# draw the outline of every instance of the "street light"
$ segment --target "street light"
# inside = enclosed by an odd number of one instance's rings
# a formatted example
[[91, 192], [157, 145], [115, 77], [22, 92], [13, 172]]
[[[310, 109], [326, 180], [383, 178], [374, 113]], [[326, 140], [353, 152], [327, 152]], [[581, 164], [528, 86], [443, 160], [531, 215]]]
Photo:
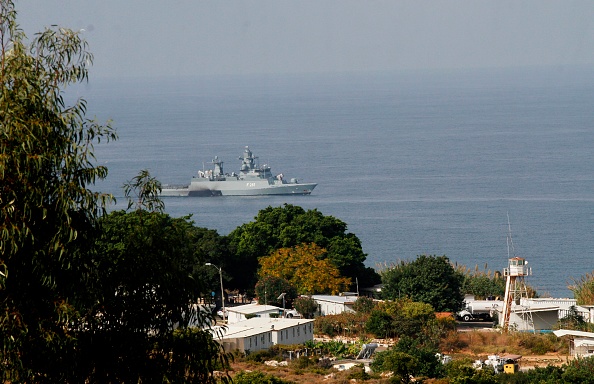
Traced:
[[218, 269], [220, 277], [221, 295], [222, 309], [223, 317], [223, 321], [225, 321], [225, 312], [224, 293], [222, 275], [222, 268], [215, 265], [211, 263], [205, 263], [206, 266], [212, 266]]
[[280, 300], [282, 297], [283, 303], [283, 317], [285, 317], [285, 297], [286, 293], [281, 293], [277, 299], [278, 300]]

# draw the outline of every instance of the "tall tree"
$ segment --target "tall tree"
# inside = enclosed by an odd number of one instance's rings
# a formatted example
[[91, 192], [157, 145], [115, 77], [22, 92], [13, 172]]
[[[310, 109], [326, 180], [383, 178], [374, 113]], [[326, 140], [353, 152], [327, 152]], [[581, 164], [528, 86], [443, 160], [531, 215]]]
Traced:
[[0, 375], [1, 382], [36, 381], [43, 377], [45, 381], [63, 382], [68, 380], [75, 340], [70, 325], [76, 315], [76, 287], [85, 276], [80, 274], [88, 264], [85, 254], [102, 208], [110, 196], [91, 191], [89, 187], [107, 175], [107, 168], [93, 165], [93, 145], [99, 141], [116, 139], [116, 134], [109, 125], [101, 125], [85, 118], [86, 102], [78, 99], [72, 106], [65, 103], [64, 90], [67, 86], [87, 79], [88, 68], [93, 59], [79, 33], [63, 28], [48, 29], [37, 35], [30, 45], [26, 46], [26, 38], [16, 23], [16, 13], [12, 0], [0, 0], [0, 295], [0, 359], [3, 365]]
[[220, 346], [207, 329], [212, 320], [210, 313], [202, 310], [196, 304], [206, 291], [199, 270], [194, 269], [198, 259], [193, 223], [186, 218], [172, 218], [166, 214], [138, 209], [132, 212], [115, 211], [101, 219], [102, 231], [94, 252], [91, 282], [84, 320], [84, 330], [78, 333], [81, 371], [94, 382], [144, 382], [159, 377], [168, 382], [183, 382], [189, 379], [204, 383], [215, 382], [212, 372], [216, 367], [226, 367], [227, 359]]
[[299, 294], [310, 294], [329, 293], [336, 294], [342, 290], [350, 284], [350, 280], [340, 276], [339, 270], [327, 260], [321, 259], [321, 255], [325, 253], [324, 249], [319, 247], [315, 244], [305, 244], [290, 248], [282, 248], [265, 257], [260, 258], [261, 267], [259, 273], [261, 278], [269, 276], [277, 277], [287, 280], [291, 285], [295, 286]]
[[407, 297], [414, 301], [430, 304], [437, 311], [447, 311], [454, 312], [462, 308], [463, 296], [461, 289], [463, 276], [455, 270], [446, 256], [432, 256], [422, 255], [412, 262], [403, 261], [382, 272], [382, 281], [384, 285], [382, 295], [384, 299], [394, 299]]
[[360, 286], [370, 286], [380, 282], [380, 276], [371, 268], [365, 267], [364, 263], [366, 256], [356, 235], [346, 232], [348, 226], [344, 222], [331, 216], [326, 216], [317, 210], [305, 210], [300, 207], [289, 204], [279, 207], [269, 207], [260, 211], [253, 222], [242, 225], [229, 234], [229, 245], [233, 260], [230, 266], [237, 269], [231, 274], [244, 277], [235, 281], [239, 288], [253, 287], [255, 283], [256, 272], [258, 267], [258, 259], [278, 249], [294, 247], [304, 243], [314, 243], [327, 251], [321, 258], [329, 260], [339, 271], [342, 276], [351, 278], [353, 284], [358, 280]]
[[[66, 105], [64, 90], [69, 85], [86, 80], [92, 57], [78, 32], [56, 27], [39, 33], [28, 48], [25, 44], [25, 37], [16, 24], [16, 13], [11, 0], [0, 0], [0, 340], [0, 382], [179, 382], [183, 381], [214, 382], [211, 371], [225, 363], [225, 357], [209, 331], [187, 327], [190, 321], [206, 325], [208, 318], [188, 304], [196, 299], [200, 288], [192, 274], [194, 249], [188, 250], [184, 242], [189, 224], [171, 219], [159, 212], [139, 211], [129, 214], [115, 213], [106, 217], [104, 208], [111, 196], [91, 191], [90, 186], [107, 175], [107, 168], [94, 165], [93, 145], [103, 140], [114, 140], [116, 135], [113, 129], [85, 118], [86, 102], [82, 100]], [[153, 192], [158, 183], [147, 174], [138, 177], [128, 192], [141, 187], [137, 207], [158, 210], [160, 206]]]

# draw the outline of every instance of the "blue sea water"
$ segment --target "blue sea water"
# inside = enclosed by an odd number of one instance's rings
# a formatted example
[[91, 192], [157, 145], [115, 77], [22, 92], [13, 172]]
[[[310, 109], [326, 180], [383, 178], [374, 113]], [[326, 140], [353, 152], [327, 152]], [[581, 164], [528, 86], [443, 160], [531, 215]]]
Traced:
[[121, 186], [145, 168], [164, 183], [187, 183], [193, 174], [216, 155], [225, 161], [225, 171], [238, 171], [240, 154], [246, 144], [275, 172], [319, 184], [311, 196], [187, 198], [165, 198], [166, 211], [175, 217], [191, 214], [197, 225], [227, 234], [239, 225], [251, 221], [262, 208], [290, 203], [337, 217], [348, 224], [348, 230], [360, 237], [369, 266], [380, 268], [397, 261], [414, 259], [419, 254], [446, 255], [455, 263], [482, 270], [500, 270], [507, 266], [508, 214], [511, 224], [515, 255], [526, 257], [534, 272], [526, 281], [541, 293], [559, 297], [572, 297], [567, 284], [594, 269], [594, 71], [577, 68], [525, 68], [501, 70], [347, 74], [140, 79], [91, 79], [90, 83], [75, 92], [88, 100], [90, 116], [96, 115], [101, 122], [112, 118], [119, 135], [119, 141], [95, 147], [99, 163], [109, 166], [109, 178], [97, 188], [115, 194], [120, 208], [126, 207]]

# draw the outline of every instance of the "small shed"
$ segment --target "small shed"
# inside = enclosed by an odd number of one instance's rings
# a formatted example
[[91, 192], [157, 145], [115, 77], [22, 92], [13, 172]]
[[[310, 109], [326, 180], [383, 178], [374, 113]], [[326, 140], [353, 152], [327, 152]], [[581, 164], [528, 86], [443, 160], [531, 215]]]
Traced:
[[558, 321], [559, 317], [558, 316], [559, 308], [556, 306], [532, 306], [528, 307], [522, 306], [513, 306], [511, 311], [509, 324], [514, 325], [516, 330], [521, 331], [534, 331], [551, 330]]
[[349, 295], [342, 296], [332, 295], [313, 295], [310, 297], [317, 302], [318, 306], [318, 314], [322, 316], [339, 314], [343, 312], [355, 312], [353, 306], [358, 297]]
[[569, 345], [569, 351], [571, 356], [576, 357], [585, 357], [594, 355], [594, 333], [588, 332], [560, 329], [552, 332], [558, 337], [569, 336], [570, 340]]

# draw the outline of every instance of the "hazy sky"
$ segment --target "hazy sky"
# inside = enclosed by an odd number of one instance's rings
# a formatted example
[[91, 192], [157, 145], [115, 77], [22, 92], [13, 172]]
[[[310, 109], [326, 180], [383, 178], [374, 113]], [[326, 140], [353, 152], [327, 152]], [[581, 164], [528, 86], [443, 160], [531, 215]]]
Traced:
[[316, 0], [310, 1], [256, 0], [248, 1], [222, 0], [15, 0], [19, 23], [28, 36], [51, 24], [86, 30], [85, 35], [95, 56], [95, 62], [91, 76], [140, 76], [326, 72], [458, 68], [482, 68], [539, 65], [569, 66], [594, 63], [594, 1], [501, 0], [489, 1], [472, 0], [446, 1], [397, 0], [387, 1]]

